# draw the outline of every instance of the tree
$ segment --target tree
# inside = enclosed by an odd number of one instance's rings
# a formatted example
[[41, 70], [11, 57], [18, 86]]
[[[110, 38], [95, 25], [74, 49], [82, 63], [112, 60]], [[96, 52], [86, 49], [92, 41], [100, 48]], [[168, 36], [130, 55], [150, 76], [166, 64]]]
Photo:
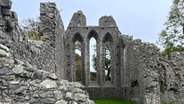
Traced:
[[23, 33], [29, 38], [27, 39], [36, 40], [41, 40], [41, 38], [43, 35], [42, 33], [41, 35], [40, 26], [40, 20], [38, 19], [33, 18], [29, 18], [24, 20], [21, 22], [21, 27], [23, 31]]
[[158, 42], [162, 45], [165, 50], [162, 52], [165, 54], [169, 54], [170, 52], [177, 51], [184, 51], [184, 7], [183, 3], [184, 5], [184, 0], [173, 0], [173, 4], [171, 8], [171, 12], [170, 10], [167, 22], [165, 22], [165, 29], [160, 33]]
[[106, 42], [104, 43], [105, 45], [104, 44], [105, 48], [104, 46], [105, 50], [104, 48], [105, 53], [104, 51], [105, 55], [105, 61], [104, 65], [105, 73], [105, 79], [106, 81], [110, 81], [111, 79], [111, 61], [110, 48], [110, 42]]
[[75, 53], [75, 61], [76, 75], [76, 81], [81, 81], [82, 79], [82, 70], [81, 57], [79, 54]]
[[[105, 78], [106, 81], [110, 81], [111, 79], [111, 64], [110, 60], [111, 62], [110, 49], [110, 42], [105, 42], [104, 45], [104, 54], [105, 58], [104, 67], [103, 66], [104, 70]], [[97, 63], [96, 59], [97, 61], [97, 57], [94, 53], [93, 58], [93, 66], [96, 71], [97, 67], [96, 69], [97, 65], [96, 67]]]
[[75, 44], [75, 62], [76, 76], [76, 81], [82, 81], [82, 65], [81, 52], [81, 43], [78, 41], [76, 41]]

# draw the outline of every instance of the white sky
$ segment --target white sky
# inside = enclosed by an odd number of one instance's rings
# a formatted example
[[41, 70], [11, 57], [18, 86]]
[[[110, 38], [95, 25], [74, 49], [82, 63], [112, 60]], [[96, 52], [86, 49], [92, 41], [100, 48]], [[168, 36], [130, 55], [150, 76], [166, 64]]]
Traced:
[[65, 28], [65, 30], [74, 12], [76, 12], [81, 9], [86, 16], [87, 18], [87, 24], [90, 25], [97, 25], [98, 23], [98, 19], [102, 16], [106, 15], [110, 15], [113, 16], [122, 34], [132, 35], [136, 39], [141, 39], [145, 42], [149, 42], [156, 43], [157, 38], [158, 40], [158, 35], [161, 31], [163, 29], [163, 25], [167, 18], [166, 18], [170, 10], [170, 8], [172, 4], [172, 0], [13, 0], [13, 6], [12, 10], [16, 11], [18, 15], [20, 21], [27, 18], [31, 18], [38, 17], [39, 15], [39, 3], [45, 1], [56, 2], [57, 6], [59, 10], [63, 10], [61, 12], [62, 19], [64, 23]]

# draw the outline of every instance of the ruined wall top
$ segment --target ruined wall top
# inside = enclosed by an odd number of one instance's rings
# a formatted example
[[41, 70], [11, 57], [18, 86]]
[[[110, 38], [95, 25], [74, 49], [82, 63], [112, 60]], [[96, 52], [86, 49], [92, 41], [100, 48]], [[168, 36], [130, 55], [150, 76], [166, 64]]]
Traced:
[[10, 0], [0, 0], [0, 15], [5, 16], [11, 16], [11, 18], [17, 21], [18, 20], [17, 15], [15, 12], [11, 11], [12, 3], [12, 1]]
[[112, 16], [102, 16], [99, 20], [99, 26], [104, 27], [117, 27], [116, 23]]
[[10, 9], [12, 5], [12, 1], [10, 0], [0, 0], [0, 6], [5, 7], [9, 9]]
[[0, 7], [1, 11], [0, 9], [0, 14], [7, 16], [10, 16], [11, 15], [11, 11], [10, 10], [12, 5], [12, 1], [10, 0], [0, 0]]
[[46, 3], [40, 3], [40, 19], [42, 22], [42, 24], [41, 24], [43, 28], [41, 28], [42, 31], [46, 33], [52, 32], [53, 33], [54, 33], [55, 25], [55, 20], [56, 16], [58, 13], [57, 12], [56, 5], [57, 4], [48, 2]]
[[86, 18], [82, 11], [80, 10], [75, 13], [74, 14], [70, 22], [68, 27], [77, 27], [86, 26]]
[[[72, 18], [70, 22], [68, 27], [86, 27], [86, 17], [80, 9], [79, 11], [78, 11], [75, 13], [74, 13]], [[117, 27], [116, 23], [113, 17], [111, 16], [102, 16], [99, 20], [99, 26], [102, 27]]]

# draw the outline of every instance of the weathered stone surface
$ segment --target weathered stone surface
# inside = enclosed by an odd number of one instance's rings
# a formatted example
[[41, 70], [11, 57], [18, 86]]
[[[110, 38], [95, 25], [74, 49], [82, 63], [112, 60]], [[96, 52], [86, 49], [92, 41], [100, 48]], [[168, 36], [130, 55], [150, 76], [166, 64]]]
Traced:
[[11, 15], [11, 10], [7, 8], [1, 8], [1, 11], [2, 15], [9, 16]]
[[71, 100], [73, 98], [73, 94], [71, 92], [67, 92], [66, 95], [66, 99]]
[[24, 67], [21, 65], [16, 65], [13, 70], [14, 73], [17, 74], [22, 74], [26, 71], [24, 71]]
[[[58, 99], [63, 99], [64, 95], [65, 94], [61, 91], [54, 91], [53, 93], [56, 98], [56, 99], [60, 100]], [[64, 89], [63, 91], [65, 91]]]
[[69, 24], [69, 27], [77, 27], [86, 26], [86, 18], [82, 11], [80, 10], [75, 13], [74, 14]]
[[61, 101], [58, 101], [54, 104], [69, 104], [64, 100], [59, 100]]
[[104, 27], [117, 27], [116, 23], [112, 16], [104, 16], [100, 18], [99, 21], [99, 26]]
[[0, 6], [6, 7], [6, 8], [10, 9], [12, 5], [12, 1], [10, 0], [0, 0]]
[[1, 67], [0, 74], [1, 75], [5, 75], [11, 73], [11, 70], [9, 68], [5, 67], [3, 67], [2, 69]]
[[41, 99], [41, 103], [46, 104], [54, 104], [55, 103], [55, 99], [51, 98], [44, 98], [46, 99]]
[[8, 53], [4, 50], [0, 49], [0, 58], [3, 57], [7, 57], [8, 55]]
[[[95, 103], [89, 99], [89, 95], [93, 98], [125, 98], [133, 100], [137, 104], [160, 104], [160, 101], [165, 102], [174, 102], [179, 104], [183, 104], [184, 90], [183, 88], [184, 84], [183, 57], [184, 57], [183, 53], [175, 53], [170, 56], [171, 60], [165, 59], [161, 59], [159, 55], [159, 49], [153, 44], [143, 42], [139, 39], [134, 40], [132, 36], [122, 35], [119, 30], [112, 16], [104, 16], [99, 19], [99, 26], [86, 26], [86, 18], [82, 11], [75, 12], [66, 31], [64, 31], [64, 27], [60, 15], [60, 13], [57, 9], [55, 3], [41, 3], [40, 8], [40, 26], [41, 34], [45, 36], [45, 40], [29, 40], [21, 31], [18, 25], [18, 21], [16, 13], [11, 11], [11, 0], [0, 0], [0, 55], [0, 93], [0, 102], [4, 103], [21, 104], [91, 104]], [[98, 71], [97, 76], [97, 81], [94, 82], [90, 81], [89, 68], [89, 42], [91, 38], [95, 38], [97, 45], [97, 67]], [[76, 80], [74, 49], [74, 43], [77, 41], [81, 42], [83, 47], [81, 50], [82, 54], [82, 79], [81, 83], [75, 82]], [[104, 72], [104, 42], [110, 42], [111, 68], [111, 81], [104, 81], [105, 77]], [[61, 79], [67, 79], [65, 80], [59, 80]]]
[[47, 79], [45, 80], [41, 83], [41, 87], [45, 88], [46, 89], [54, 88], [58, 88], [57, 83], [54, 81]]
[[74, 100], [77, 101], [86, 101], [87, 98], [86, 95], [78, 93], [76, 93], [72, 96], [74, 96]]
[[5, 50], [7, 52], [9, 52], [9, 48], [4, 45], [0, 44], [0, 49]]
[[[38, 69], [27, 62], [23, 62], [19, 60], [15, 59], [11, 55], [6, 57], [0, 58], [0, 59], [4, 60], [8, 60], [10, 61], [5, 61], [0, 68], [0, 92], [1, 90], [0, 98], [0, 102], [3, 104], [55, 104], [67, 104], [70, 102], [78, 104], [78, 103], [91, 104], [86, 102], [90, 101], [86, 92], [81, 89], [79, 89], [82, 85], [77, 83], [69, 82], [65, 80], [59, 80], [59, 78], [53, 73], [46, 71], [42, 70], [38, 70]], [[6, 48], [2, 48], [9, 54], [10, 50]], [[9, 64], [13, 64], [12, 67], [6, 66], [7, 62]], [[72, 89], [77, 89], [73, 91], [72, 90]], [[75, 97], [73, 96], [75, 93]]]
[[55, 80], [59, 78], [53, 73], [48, 76], [48, 77]]
[[183, 93], [184, 89], [184, 73], [184, 69], [184, 52], [172, 52], [174, 53], [170, 53], [170, 55], [160, 59], [161, 63], [160, 77], [161, 83], [160, 82], [161, 88], [161, 98], [162, 102], [170, 103], [171, 102], [178, 104], [183, 104], [184, 102], [182, 99], [183, 99], [184, 95]]

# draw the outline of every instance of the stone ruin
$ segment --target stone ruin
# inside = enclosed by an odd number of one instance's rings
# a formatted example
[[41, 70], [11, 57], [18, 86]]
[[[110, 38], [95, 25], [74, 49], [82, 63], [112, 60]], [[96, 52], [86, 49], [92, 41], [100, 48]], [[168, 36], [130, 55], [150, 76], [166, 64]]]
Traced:
[[[104, 16], [99, 19], [99, 26], [86, 26], [86, 18], [82, 11], [75, 12], [65, 32], [63, 23], [59, 12], [56, 7], [56, 4], [49, 2], [40, 4], [40, 25], [41, 33], [45, 36], [45, 40], [29, 40], [20, 29], [17, 16], [15, 12], [11, 11], [12, 2], [9, 0], [0, 0], [0, 104], [95, 104], [89, 97], [93, 99], [98, 98], [118, 98], [129, 99], [135, 102], [135, 104], [159, 104], [162, 102], [175, 102], [178, 104], [183, 104], [184, 77], [183, 65], [184, 53], [172, 53], [170, 59], [161, 57], [160, 54], [159, 49], [153, 44], [142, 42], [138, 39], [135, 39], [131, 36], [121, 34], [112, 16]], [[90, 67], [89, 56], [90, 58], [89, 42], [92, 37], [96, 40], [97, 65], [96, 66], [96, 81], [90, 81]], [[75, 57], [75, 42], [78, 41], [81, 45], [81, 81], [77, 82], [76, 78]], [[110, 80], [105, 80], [105, 72], [104, 68], [105, 64], [105, 55], [104, 51], [106, 42], [110, 43], [109, 48], [111, 59]]]

